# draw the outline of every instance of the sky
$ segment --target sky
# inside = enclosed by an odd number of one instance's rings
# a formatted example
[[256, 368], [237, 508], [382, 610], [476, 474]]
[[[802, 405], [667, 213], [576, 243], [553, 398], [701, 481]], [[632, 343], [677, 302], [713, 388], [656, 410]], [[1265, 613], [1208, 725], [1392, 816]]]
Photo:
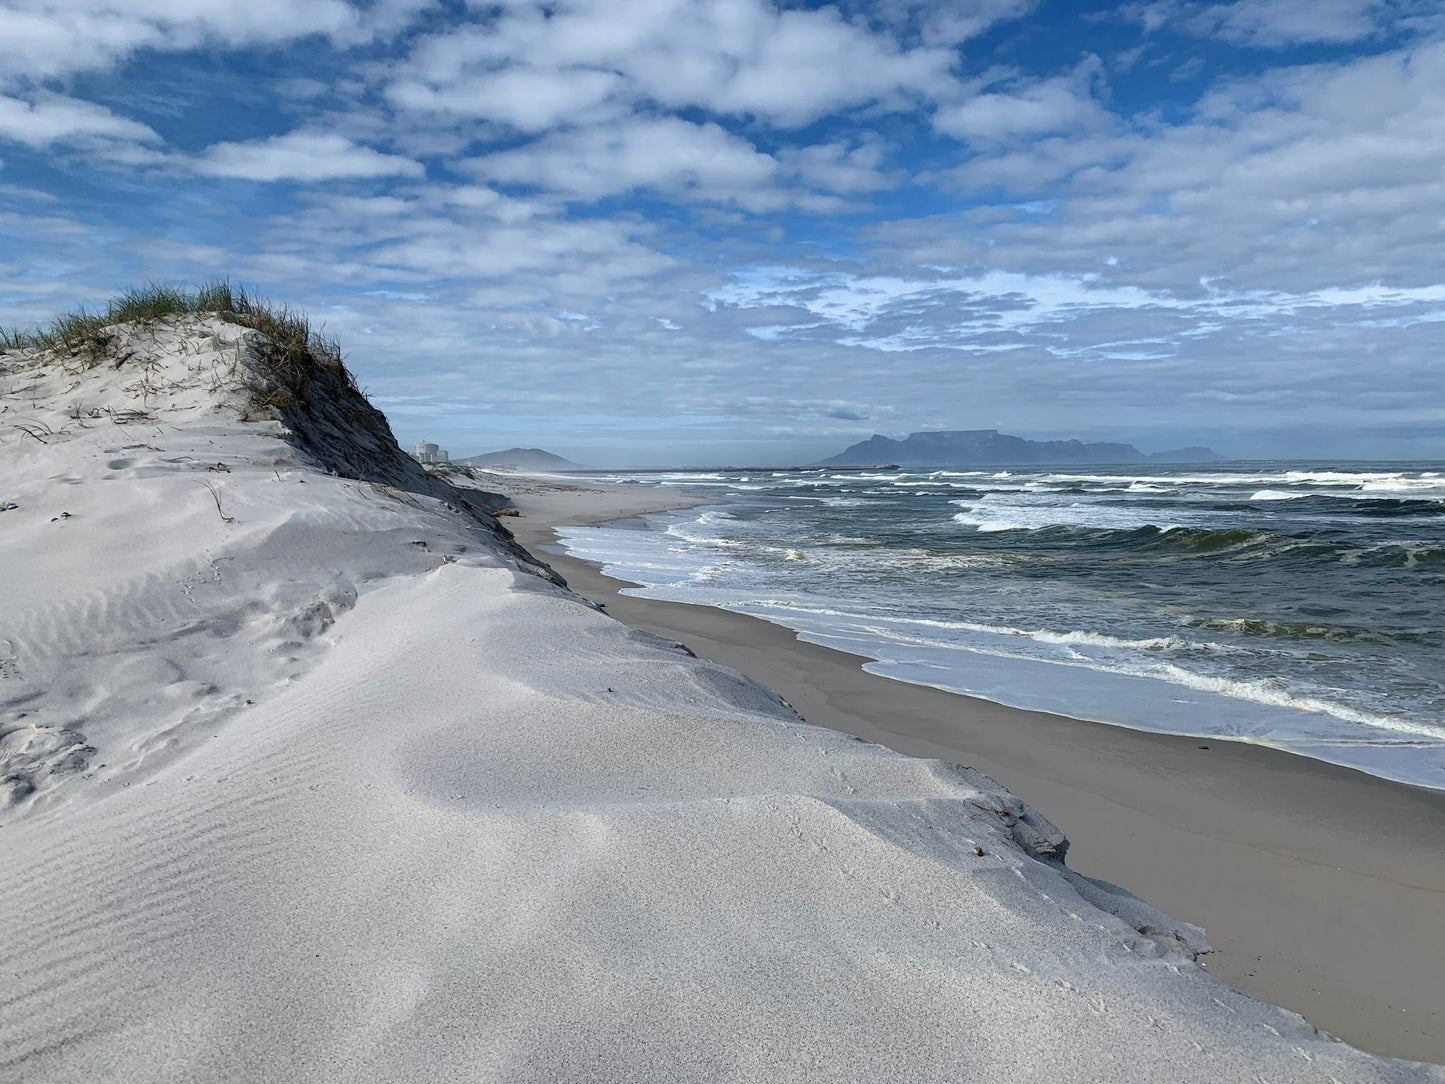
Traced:
[[1445, 459], [1445, 8], [1436, 0], [1144, 0], [1116, 5], [1034, 0], [846, 0], [830, 5], [743, 0], [371, 0], [0, 0], [0, 323], [25, 326], [147, 280], [181, 285], [223, 276], [305, 309], [344, 345], [351, 365], [404, 444], [430, 438], [460, 455], [523, 444], [606, 465], [807, 463], [872, 434], [987, 427], [1036, 438], [1127, 439], [1147, 451], [1200, 443], [1236, 457]]

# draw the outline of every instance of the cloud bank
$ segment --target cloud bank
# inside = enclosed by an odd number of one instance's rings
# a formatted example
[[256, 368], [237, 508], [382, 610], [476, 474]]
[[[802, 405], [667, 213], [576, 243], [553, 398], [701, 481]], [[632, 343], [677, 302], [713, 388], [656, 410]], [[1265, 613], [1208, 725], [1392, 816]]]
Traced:
[[805, 459], [872, 430], [997, 426], [1030, 435], [1110, 436], [1147, 445], [1199, 440], [1242, 455], [1445, 457], [1445, 398], [1438, 392], [1445, 281], [1438, 257], [1445, 232], [1445, 20], [1427, 3], [1150, 0], [1095, 14], [1029, 0], [777, 4], [760, 0], [571, 0], [447, 6], [424, 0], [177, 5], [159, 0], [0, 0], [0, 321], [25, 323], [141, 279], [189, 280], [225, 272], [314, 310], [351, 348], [351, 361], [405, 439], [431, 435], [461, 451], [522, 442], [618, 461]]

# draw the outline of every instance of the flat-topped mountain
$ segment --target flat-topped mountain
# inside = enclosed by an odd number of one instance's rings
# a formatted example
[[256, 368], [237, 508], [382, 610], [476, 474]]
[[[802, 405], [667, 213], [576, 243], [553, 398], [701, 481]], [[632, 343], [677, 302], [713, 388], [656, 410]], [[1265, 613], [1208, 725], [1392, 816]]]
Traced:
[[539, 448], [513, 448], [469, 457], [455, 461], [465, 466], [499, 467], [525, 471], [572, 470], [583, 469], [579, 464]]
[[1226, 458], [1205, 447], [1189, 447], [1148, 454], [1127, 443], [1068, 440], [1035, 441], [990, 430], [916, 432], [901, 441], [876, 434], [835, 456], [820, 460], [821, 465], [840, 466], [890, 463], [905, 466], [970, 466], [975, 465], [1169, 463], [1219, 462]]

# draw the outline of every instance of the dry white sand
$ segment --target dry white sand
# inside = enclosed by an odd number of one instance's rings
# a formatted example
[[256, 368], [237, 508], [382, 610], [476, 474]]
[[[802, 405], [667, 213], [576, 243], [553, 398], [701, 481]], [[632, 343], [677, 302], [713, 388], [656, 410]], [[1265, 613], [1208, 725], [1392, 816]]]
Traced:
[[[0, 514], [0, 771], [9, 797], [0, 820], [0, 1079], [317, 1081], [588, 1080], [1445, 1081], [1445, 1070], [1369, 1057], [1221, 984], [1176, 949], [1197, 947], [1199, 932], [1073, 874], [1054, 858], [1060, 834], [987, 778], [808, 726], [761, 686], [615, 621], [546, 580], [463, 502], [377, 446], [351, 456], [410, 492], [326, 474], [276, 421], [240, 421], [227, 376], [247, 339], [217, 320], [122, 336], [130, 361], [68, 373], [52, 362], [0, 357], [0, 498], [17, 506]], [[344, 436], [301, 434], [314, 452]]]

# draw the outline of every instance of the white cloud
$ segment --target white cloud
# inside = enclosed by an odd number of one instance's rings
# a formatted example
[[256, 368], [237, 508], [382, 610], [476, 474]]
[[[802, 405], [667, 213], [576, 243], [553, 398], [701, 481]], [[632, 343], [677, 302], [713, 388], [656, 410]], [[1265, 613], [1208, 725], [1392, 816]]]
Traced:
[[[564, 0], [560, 3], [517, 2], [506, 6], [494, 20], [424, 38], [394, 74], [389, 97], [400, 105], [480, 116], [533, 131], [610, 97], [626, 104], [647, 103], [675, 109], [697, 107], [724, 116], [750, 115], [782, 126], [800, 126], [841, 108], [875, 102], [903, 103], [908, 96], [931, 97], [952, 92], [954, 55], [948, 48], [926, 45], [903, 47], [892, 37], [846, 20], [834, 9], [778, 10], [764, 0], [660, 0], [624, 5], [598, 0]], [[523, 100], [529, 88], [549, 82], [562, 89], [557, 104], [534, 109]]]
[[388, 88], [388, 98], [398, 107], [490, 120], [527, 132], [538, 132], [562, 124], [575, 124], [588, 118], [591, 111], [610, 97], [621, 83], [621, 77], [611, 72], [588, 69], [542, 69], [528, 65], [517, 65], [482, 74], [463, 76], [434, 85], [416, 78], [397, 81]]
[[856, 145], [843, 141], [784, 149], [777, 157], [787, 170], [812, 187], [835, 193], [854, 193], [876, 191], [895, 186], [906, 177], [906, 172], [886, 167], [887, 152], [879, 140], [865, 135]]
[[1038, 6], [1038, 0], [971, 0], [965, 4], [954, 0], [944, 0], [934, 4], [909, 4], [922, 9], [921, 19], [923, 40], [931, 44], [958, 44], [983, 33], [999, 23], [1020, 18]]
[[532, 143], [465, 161], [460, 168], [489, 181], [537, 188], [572, 201], [592, 201], [644, 189], [681, 202], [732, 206], [760, 214], [794, 208], [815, 213], [830, 213], [853, 207], [839, 196], [878, 191], [898, 184], [904, 174], [885, 167], [885, 152], [876, 139], [866, 136], [855, 144], [844, 142], [782, 149], [776, 159], [714, 122], [695, 123], [672, 116], [635, 116], [614, 122], [554, 131]]
[[[1035, 430], [1133, 418], [1174, 428], [1202, 409], [1206, 424], [1342, 419], [1440, 419], [1438, 334], [1444, 320], [1445, 46], [1355, 6], [1321, 0], [1317, 26], [1291, 29], [1284, 2], [1154, 4], [1134, 15], [1236, 43], [1390, 41], [1395, 52], [1325, 64], [1286, 65], [1289, 54], [1249, 54], [1264, 69], [1216, 83], [1201, 96], [1165, 79], [1181, 58], [1160, 56], [1165, 37], [1140, 39], [1160, 65], [1134, 64], [1128, 101], [1153, 86], [1174, 107], [1114, 116], [1106, 71], [1092, 60], [1058, 71], [1022, 36], [952, 48], [1030, 7], [1032, 0], [842, 0], [837, 9], [753, 0], [513, 0], [441, 7], [425, 34], [365, 53], [349, 45], [414, 21], [426, 0], [349, 7], [326, 0], [262, 0], [242, 10], [202, 0], [0, 0], [0, 70], [25, 76], [0, 106], [9, 180], [50, 186], [66, 144], [130, 172], [120, 185], [102, 168], [53, 204], [0, 213], [0, 299], [14, 316], [40, 318], [123, 280], [204, 278], [221, 268], [312, 310], [345, 340], [365, 382], [403, 410], [441, 420], [476, 405], [476, 430], [495, 421], [565, 433], [598, 419], [659, 442], [705, 416], [722, 443], [803, 417], [810, 432], [852, 420], [860, 401], [904, 427], [986, 412], [1001, 422], [1026, 414]], [[189, 146], [230, 121], [208, 104], [223, 94], [261, 124], [275, 105], [299, 130], [185, 153], [165, 146], [144, 120]], [[246, 192], [247, 230], [206, 176], [284, 185]], [[83, 80], [93, 103], [54, 93], [66, 74], [135, 58], [145, 63]], [[212, 87], [201, 54], [166, 57], [189, 42], [222, 56]], [[120, 217], [113, 208], [143, 186], [157, 198]], [[755, 217], [794, 210], [849, 212], [836, 218]], [[237, 64], [220, 50], [265, 44]], [[1039, 18], [1073, 19], [1066, 4]]]
[[159, 141], [159, 135], [146, 125], [119, 116], [104, 107], [74, 98], [57, 95], [42, 95], [31, 101], [0, 95], [0, 140], [9, 140], [35, 148], [46, 148], [55, 143], [82, 144], [104, 142], [154, 143]]
[[1235, 0], [1225, 3], [1205, 4], [1187, 3], [1182, 0], [1158, 0], [1154, 3], [1129, 5], [1124, 12], [1152, 30], [1170, 24], [1196, 36], [1217, 38], [1243, 45], [1277, 48], [1295, 44], [1336, 44], [1353, 42], [1379, 35], [1407, 9], [1420, 7], [1408, 1], [1403, 4], [1386, 0]]
[[[476, 281], [493, 280], [523, 272], [570, 278], [563, 286], [575, 290], [587, 279], [598, 292], [619, 288], [627, 281], [658, 273], [672, 261], [632, 241], [626, 228], [607, 222], [534, 221], [523, 225], [504, 224], [459, 226], [454, 220], [415, 218], [407, 221], [392, 241], [371, 251], [367, 257], [375, 266], [407, 269], [425, 277], [466, 277]], [[585, 304], [576, 297], [558, 306]], [[492, 312], [493, 320], [502, 313]]]
[[0, 5], [0, 84], [19, 79], [46, 79], [108, 66], [142, 49], [185, 50], [213, 44], [231, 46], [282, 42], [320, 34], [339, 40], [359, 36], [365, 22], [358, 9], [340, 0], [193, 0], [5, 0]]
[[1038, 7], [1038, 0], [842, 0], [837, 6], [850, 17], [867, 20], [887, 29], [901, 39], [915, 38], [929, 45], [957, 45], [982, 34], [1000, 24], [1023, 17]]
[[290, 180], [305, 182], [331, 180], [424, 175], [422, 164], [402, 156], [385, 154], [369, 147], [361, 146], [338, 134], [297, 130], [283, 135], [245, 142], [225, 142], [212, 145], [189, 163], [195, 171], [210, 176], [267, 182]]
[[[1283, 319], [1345, 318], [1378, 326], [1438, 321], [1445, 317], [1445, 284], [1410, 289], [1373, 284], [1300, 293], [1204, 289], [1185, 294], [1105, 283], [1097, 277], [986, 270], [967, 275], [881, 275], [842, 270], [764, 267], [734, 274], [732, 282], [705, 294], [715, 306], [769, 310], [772, 319], [792, 317], [789, 323], [770, 323], [748, 329], [756, 336], [774, 341], [798, 335], [891, 352], [943, 348], [981, 353], [1032, 347], [1062, 357], [1102, 357], [1137, 361], [1141, 344], [1150, 347], [1149, 357], [1169, 357], [1181, 353], [1186, 345], [1225, 329], [1252, 328], [1252, 334], [1269, 336]], [[1116, 339], [1119, 315], [1132, 316], [1136, 328], [1149, 330], [1150, 338]]]
[[657, 99], [675, 105], [696, 104], [722, 113], [753, 114], [786, 125], [800, 125], [842, 107], [885, 99], [894, 92], [913, 93], [932, 98], [951, 86], [952, 53], [928, 46], [907, 51], [841, 20], [834, 12], [824, 9], [815, 11], [784, 11], [767, 20], [747, 49], [726, 57], [737, 66], [730, 76], [700, 94], [656, 71], [644, 83]]
[[535, 143], [475, 160], [468, 165], [478, 174], [490, 180], [536, 186], [577, 199], [593, 200], [642, 188], [662, 192], [679, 199], [737, 203], [761, 208], [776, 204], [780, 198], [772, 187], [779, 171], [777, 161], [714, 123], [694, 124], [675, 117], [637, 118], [617, 124], [555, 133]]
[[954, 182], [973, 192], [1004, 188], [1014, 200], [1055, 197], [1057, 212], [1043, 217], [1006, 214], [991, 230], [989, 252], [957, 236], [944, 243], [936, 227], [923, 231], [900, 257], [939, 265], [985, 259], [996, 264], [1090, 271], [1111, 255], [1119, 262], [1113, 274], [1183, 289], [1203, 276], [1220, 276], [1239, 288], [1307, 290], [1371, 279], [1416, 286], [1441, 280], [1439, 262], [1427, 254], [1445, 243], [1445, 111], [1445, 42], [1432, 42], [1396, 52], [1339, 63], [1298, 66], [1217, 85], [1200, 100], [1190, 121], [1170, 126], [1146, 119], [1107, 134], [1060, 135], [978, 156], [953, 171]]
[[[964, 276], [861, 275], [846, 271], [811, 273], [789, 268], [764, 268], [736, 276], [732, 285], [707, 293], [714, 303], [747, 308], [788, 306], [823, 322], [804, 321], [802, 329], [831, 328], [854, 345], [875, 345], [867, 332], [885, 322], [889, 342], [903, 330], [917, 348], [942, 346], [968, 347], [972, 338], [998, 332], [1021, 332], [1037, 325], [1070, 321], [1085, 313], [1100, 309], [1187, 308], [1188, 302], [1131, 286], [1110, 286], [1070, 276], [1021, 274], [995, 270]], [[909, 326], [894, 328], [891, 317], [902, 315]], [[773, 327], [771, 337], [779, 338], [783, 328]]]
[[1109, 126], [1111, 116], [1091, 94], [1087, 81], [1075, 76], [1062, 76], [1047, 80], [1027, 82], [1006, 91], [979, 94], [959, 104], [941, 107], [934, 116], [934, 126], [944, 133], [970, 141], [998, 142], [1053, 133], [1094, 131]]

